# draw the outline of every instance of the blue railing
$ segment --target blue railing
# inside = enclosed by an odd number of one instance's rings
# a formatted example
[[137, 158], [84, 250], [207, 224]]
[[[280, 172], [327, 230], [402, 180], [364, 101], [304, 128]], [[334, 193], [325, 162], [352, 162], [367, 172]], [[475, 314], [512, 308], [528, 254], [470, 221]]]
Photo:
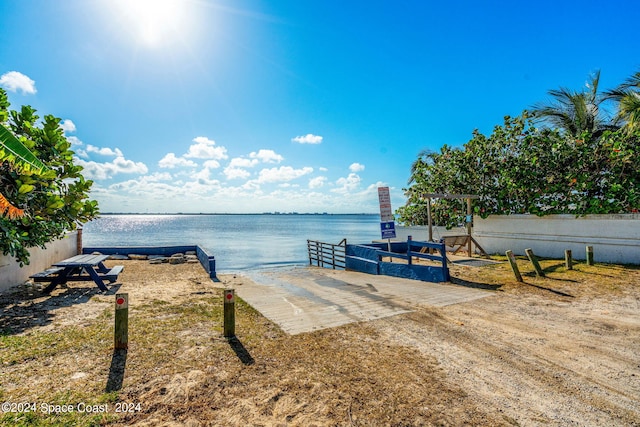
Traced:
[[[413, 241], [410, 235], [406, 242], [375, 243], [362, 245], [347, 245], [346, 256], [346, 269], [375, 274], [387, 275], [436, 282], [448, 282], [450, 278], [446, 256], [446, 247], [443, 240], [438, 243]], [[427, 259], [433, 261], [441, 265], [422, 265], [413, 263], [414, 258]], [[407, 260], [406, 264], [394, 262], [384, 262], [383, 257], [397, 258]], [[423, 251], [424, 247], [428, 251]]]

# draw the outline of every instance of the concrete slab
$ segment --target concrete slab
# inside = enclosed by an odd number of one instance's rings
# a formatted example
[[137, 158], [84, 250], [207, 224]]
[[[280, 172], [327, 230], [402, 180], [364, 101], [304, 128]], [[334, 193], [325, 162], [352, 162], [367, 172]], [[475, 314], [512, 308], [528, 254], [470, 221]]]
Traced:
[[250, 272], [245, 275], [252, 280], [236, 288], [236, 294], [272, 321], [277, 324], [288, 334], [295, 334], [339, 326], [349, 323], [372, 320], [409, 312], [421, 305], [444, 306], [491, 296], [493, 292], [448, 284], [439, 284], [385, 276], [372, 275], [349, 271], [325, 269], [317, 267], [298, 267], [271, 271]]

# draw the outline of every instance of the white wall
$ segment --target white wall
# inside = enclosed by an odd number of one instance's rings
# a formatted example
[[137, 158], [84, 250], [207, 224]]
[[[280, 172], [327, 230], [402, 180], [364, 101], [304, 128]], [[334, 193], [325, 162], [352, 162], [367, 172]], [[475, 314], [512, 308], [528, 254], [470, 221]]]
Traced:
[[36, 248], [30, 249], [30, 264], [20, 267], [13, 257], [0, 255], [0, 292], [22, 283], [29, 279], [29, 276], [48, 268], [54, 263], [78, 254], [78, 231], [70, 232], [65, 238], [50, 243], [46, 245], [46, 249]]
[[591, 215], [576, 218], [572, 215], [552, 215], [541, 217], [533, 215], [494, 215], [485, 219], [474, 217], [473, 236], [488, 253], [503, 253], [509, 249], [518, 254], [524, 254], [525, 248], [532, 248], [535, 254], [542, 257], [563, 258], [565, 249], [570, 249], [574, 259], [585, 259], [586, 245], [594, 246], [594, 258], [596, 262], [640, 264], [640, 214], [626, 214], [622, 215]]

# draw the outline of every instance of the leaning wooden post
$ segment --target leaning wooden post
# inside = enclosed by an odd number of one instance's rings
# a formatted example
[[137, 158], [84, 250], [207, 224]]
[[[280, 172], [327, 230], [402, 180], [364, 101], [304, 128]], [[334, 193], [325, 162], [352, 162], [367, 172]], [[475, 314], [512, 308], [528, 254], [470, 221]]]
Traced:
[[594, 255], [593, 246], [586, 246], [586, 259], [587, 265], [594, 265]]
[[234, 289], [225, 289], [224, 294], [224, 337], [230, 338], [235, 336], [235, 293]]
[[506, 250], [506, 255], [508, 259], [514, 274], [518, 282], [523, 282], [523, 280], [516, 262], [515, 256], [511, 250]]
[[538, 277], [545, 277], [545, 275], [541, 267], [537, 258], [534, 254], [531, 248], [524, 249], [526, 254], [534, 268]]
[[128, 349], [128, 294], [124, 293], [125, 294], [116, 294], [115, 317], [114, 340], [114, 349]]
[[572, 251], [568, 249], [566, 250], [565, 251], [565, 266], [567, 270], [573, 270]]

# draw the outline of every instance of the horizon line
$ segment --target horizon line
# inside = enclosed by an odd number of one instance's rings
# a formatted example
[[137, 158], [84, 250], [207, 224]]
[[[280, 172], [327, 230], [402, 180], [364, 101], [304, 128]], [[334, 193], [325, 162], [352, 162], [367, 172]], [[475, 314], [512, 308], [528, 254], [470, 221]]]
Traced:
[[98, 216], [103, 215], [275, 215], [273, 216], [282, 215], [381, 215], [378, 213], [369, 213], [365, 212], [357, 213], [340, 213], [318, 212], [264, 212], [260, 213], [252, 212], [254, 213], [242, 212], [100, 212]]

